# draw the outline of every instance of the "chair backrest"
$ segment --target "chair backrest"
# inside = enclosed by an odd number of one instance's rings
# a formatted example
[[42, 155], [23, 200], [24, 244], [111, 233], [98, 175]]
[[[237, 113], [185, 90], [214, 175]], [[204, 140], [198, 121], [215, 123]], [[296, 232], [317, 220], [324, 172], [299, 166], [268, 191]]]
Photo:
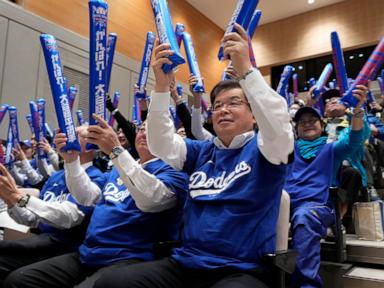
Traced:
[[276, 230], [276, 251], [283, 251], [288, 249], [288, 241], [289, 229], [290, 221], [289, 223], [290, 215], [290, 197], [288, 193], [284, 190], [283, 189], [280, 203], [280, 207], [278, 220]]

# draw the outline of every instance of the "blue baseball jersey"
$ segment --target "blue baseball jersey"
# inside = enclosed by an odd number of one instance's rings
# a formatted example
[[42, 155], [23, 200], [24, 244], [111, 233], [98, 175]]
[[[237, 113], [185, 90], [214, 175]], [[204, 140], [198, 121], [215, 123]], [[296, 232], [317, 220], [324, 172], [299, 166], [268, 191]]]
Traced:
[[[56, 202], [60, 203], [64, 201], [69, 201], [76, 204], [81, 211], [89, 218], [93, 210], [93, 207], [86, 207], [78, 204], [68, 190], [65, 179], [65, 170], [59, 170], [50, 176], [40, 192], [39, 198], [47, 202]], [[85, 223], [69, 229], [58, 229], [46, 223], [41, 223], [38, 228], [41, 232], [51, 234], [55, 238], [66, 243], [71, 244], [75, 247], [78, 247], [84, 239], [88, 221], [85, 221]], [[106, 180], [101, 171], [93, 166], [86, 168], [86, 172], [92, 181], [102, 188]]]
[[[90, 221], [85, 241], [80, 247], [80, 260], [84, 263], [91, 266], [104, 266], [120, 260], [133, 259], [150, 260], [154, 260], [154, 244], [160, 240], [164, 240], [164, 231], [169, 232], [168, 239], [175, 238], [181, 221], [182, 211], [181, 213], [182, 201], [173, 209], [158, 213], [145, 213], [138, 209], [129, 191], [120, 178], [118, 170], [114, 167], [108, 174], [108, 179], [102, 191], [102, 199], [97, 203]], [[176, 194], [178, 198], [182, 199], [186, 193], [187, 189], [187, 176], [182, 172], [177, 171], [162, 161], [157, 160], [147, 163], [144, 169], [163, 182], [170, 190]]]
[[172, 257], [184, 267], [195, 269], [208, 269], [229, 268], [241, 270], [248, 270], [263, 267], [261, 259], [264, 255], [275, 251], [276, 235], [276, 227], [285, 173], [285, 165], [274, 165], [265, 158], [258, 149], [256, 137], [252, 137], [243, 147], [236, 149], [220, 149], [211, 141], [200, 141], [186, 140], [187, 150], [187, 158], [183, 169], [190, 175], [189, 182], [189, 192], [184, 211], [184, 223], [183, 244], [181, 248], [174, 249]]

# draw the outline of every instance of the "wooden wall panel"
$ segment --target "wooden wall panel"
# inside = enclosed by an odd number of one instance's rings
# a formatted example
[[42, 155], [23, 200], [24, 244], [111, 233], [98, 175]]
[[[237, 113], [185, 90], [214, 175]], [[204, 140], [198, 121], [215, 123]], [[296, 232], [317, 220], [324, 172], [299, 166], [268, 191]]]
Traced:
[[258, 65], [263, 66], [269, 66], [291, 62], [331, 52], [330, 36], [330, 32], [337, 31], [344, 49], [349, 49], [366, 46], [378, 43], [379, 39], [384, 36], [384, 0], [348, 0], [336, 4], [315, 10], [261, 26], [257, 30], [253, 39], [253, 42]]
[[[260, 26], [256, 32], [253, 41], [256, 56], [259, 67], [264, 67], [263, 73], [268, 79], [271, 66], [306, 59], [331, 52], [330, 39], [330, 31], [338, 30], [343, 48], [348, 49], [365, 46], [377, 43], [379, 38], [384, 35], [384, 17], [382, 17], [384, 6], [384, 0], [346, 0], [346, 1], [271, 23]], [[217, 62], [216, 54], [223, 31], [200, 13], [184, 0], [168, 0], [172, 15], [173, 23], [180, 22], [184, 23], [193, 37], [202, 73], [209, 90], [219, 80], [225, 64]], [[141, 61], [145, 35], [148, 30], [155, 31], [151, 8], [148, 0], [108, 0], [110, 8], [110, 23], [109, 30], [118, 33], [119, 37], [117, 50], [136, 60]], [[24, 0], [23, 6], [27, 9], [58, 24], [85, 36], [88, 36], [88, 9], [86, 0], [68, 0], [64, 1], [50, 0]], [[182, 65], [176, 77], [183, 82], [187, 82], [188, 72], [187, 65]]]
[[[225, 64], [218, 61], [216, 55], [223, 31], [200, 13], [184, 0], [169, 0], [168, 2], [171, 10], [173, 23], [181, 22], [185, 24], [188, 31], [193, 37], [201, 71], [204, 77], [208, 90], [220, 79]], [[149, 0], [109, 0], [109, 31], [117, 33], [119, 38], [117, 44], [117, 50], [125, 55], [141, 62], [147, 30], [156, 31], [154, 24], [152, 11]], [[89, 32], [88, 5], [86, 0], [68, 0], [64, 1], [50, 0], [24, 0], [23, 5], [24, 8], [49, 20], [57, 24], [87, 37]], [[187, 82], [189, 73], [187, 65], [183, 65], [180, 69], [176, 76], [180, 81]], [[184, 55], [184, 48], [182, 52]]]

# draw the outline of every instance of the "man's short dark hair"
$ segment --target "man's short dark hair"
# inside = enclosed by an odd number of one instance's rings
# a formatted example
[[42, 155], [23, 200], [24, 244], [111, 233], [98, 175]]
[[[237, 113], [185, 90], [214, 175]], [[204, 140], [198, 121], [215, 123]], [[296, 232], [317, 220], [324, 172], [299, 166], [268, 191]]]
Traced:
[[337, 89], [331, 89], [326, 91], [321, 95], [321, 96], [323, 103], [325, 106], [328, 101], [329, 100], [333, 98], [340, 98], [341, 96], [341, 94], [339, 90]]
[[215, 100], [216, 96], [223, 91], [231, 89], [242, 88], [237, 80], [224, 80], [222, 81], [221, 81], [217, 84], [215, 86], [212, 90], [210, 94], [210, 97], [211, 105], [213, 105]]

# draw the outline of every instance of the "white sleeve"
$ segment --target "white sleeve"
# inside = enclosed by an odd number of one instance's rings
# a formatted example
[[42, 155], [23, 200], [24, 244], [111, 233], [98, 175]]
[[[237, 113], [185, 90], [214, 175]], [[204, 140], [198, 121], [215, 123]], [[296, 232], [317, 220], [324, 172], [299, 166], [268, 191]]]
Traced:
[[80, 224], [84, 217], [83, 212], [79, 210], [75, 204], [68, 201], [58, 202], [46, 202], [38, 198], [31, 196], [25, 208], [21, 208], [16, 205], [7, 210], [9, 214], [17, 223], [32, 227], [37, 227], [41, 223], [45, 223], [60, 229], [68, 229]]
[[39, 224], [39, 218], [35, 214], [28, 210], [29, 209], [19, 207], [15, 204], [14, 206], [8, 209], [8, 213], [11, 218], [19, 224], [20, 224], [34, 228], [36, 228]]
[[187, 154], [187, 147], [182, 137], [175, 133], [174, 125], [169, 116], [169, 110], [170, 98], [169, 93], [158, 93], [152, 92], [152, 100], [150, 104], [149, 111], [147, 118], [147, 135], [148, 147], [153, 155], [161, 159], [177, 170], [182, 170]]
[[116, 158], [112, 160], [119, 173], [124, 184], [128, 189], [135, 202], [137, 207], [144, 212], [159, 212], [175, 206], [177, 201], [176, 196], [164, 183], [144, 169], [137, 163], [127, 151], [125, 151]]
[[53, 150], [49, 153], [48, 154], [48, 159], [53, 167], [55, 171], [56, 171], [60, 170], [59, 163], [59, 157], [57, 153]]
[[43, 176], [40, 174], [32, 167], [27, 159], [21, 161], [21, 165], [23, 170], [24, 170], [29, 181], [32, 185], [36, 185], [37, 184], [43, 180]]
[[52, 165], [48, 164], [47, 159], [43, 158], [44, 159], [37, 159], [37, 166], [39, 171], [43, 176], [45, 178], [49, 178], [51, 174], [55, 172], [55, 170]]
[[78, 159], [71, 163], [65, 163], [64, 165], [67, 188], [78, 203], [85, 206], [94, 206], [96, 202], [100, 199], [101, 195], [101, 190], [90, 178], [84, 169], [80, 164], [80, 160]]
[[68, 229], [72, 227], [76, 226], [80, 224], [84, 218], [84, 213], [73, 203], [69, 201], [57, 202], [58, 201], [50, 202], [46, 202], [38, 198], [31, 196], [25, 208], [29, 210], [40, 218], [40, 221], [48, 224], [60, 229]]
[[256, 68], [254, 71], [247, 76], [245, 80], [241, 80], [240, 83], [250, 104], [251, 108], [259, 129], [257, 143], [261, 152], [267, 160], [274, 164], [287, 163], [289, 154], [293, 151], [294, 141], [294, 137], [292, 127], [290, 123], [290, 118], [286, 101], [275, 91], [269, 87], [260, 73]]
[[191, 119], [191, 131], [194, 137], [198, 140], [209, 140], [213, 138], [213, 135], [203, 127], [201, 120], [201, 108], [197, 109], [196, 110], [193, 106], [192, 108]]
[[10, 172], [12, 176], [15, 180], [16, 184], [20, 186], [24, 186], [25, 177], [23, 176], [25, 175], [20, 169], [15, 166], [17, 165], [13, 165], [11, 169], [10, 168]]

